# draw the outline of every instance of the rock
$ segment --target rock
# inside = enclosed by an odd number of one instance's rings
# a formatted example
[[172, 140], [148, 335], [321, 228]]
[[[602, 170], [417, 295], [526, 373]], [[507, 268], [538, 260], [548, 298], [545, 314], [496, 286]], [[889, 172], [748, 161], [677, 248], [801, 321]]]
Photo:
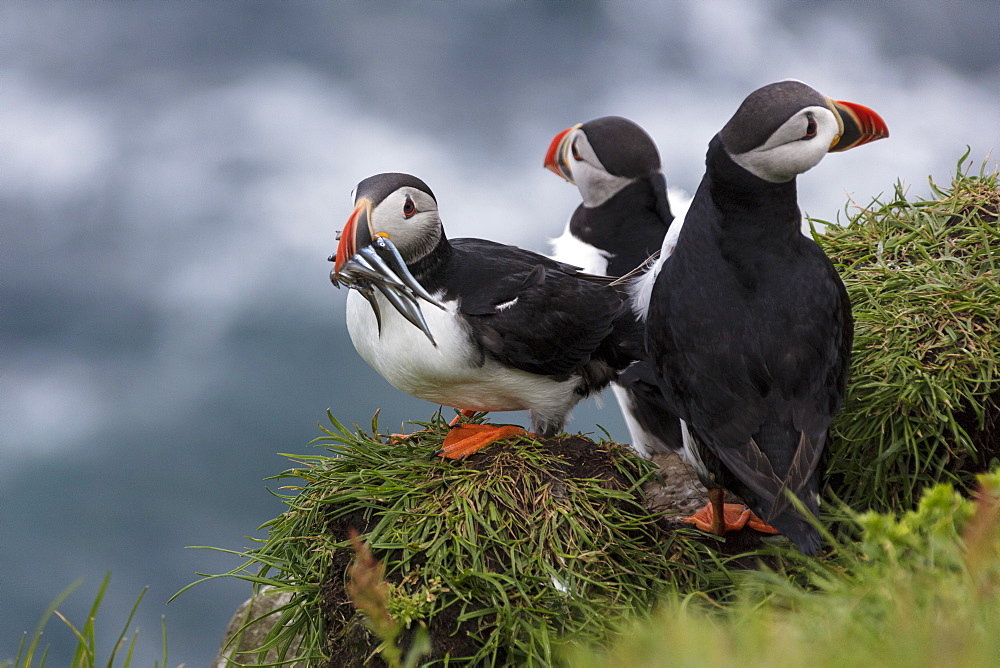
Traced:
[[657, 455], [652, 458], [660, 467], [660, 472], [664, 480], [663, 484], [655, 483], [646, 484], [645, 491], [647, 498], [646, 505], [651, 510], [661, 512], [678, 513], [682, 517], [692, 514], [704, 506], [707, 501], [707, 490], [700, 482], [694, 469], [677, 454], [671, 453], [666, 455]]
[[[263, 587], [260, 592], [240, 605], [229, 623], [219, 652], [211, 664], [211, 668], [228, 668], [249, 663], [261, 663], [255, 656], [248, 654], [237, 654], [243, 652], [251, 652], [262, 645], [267, 634], [274, 624], [273, 614], [291, 601], [292, 593], [274, 593], [272, 587]], [[267, 653], [264, 664], [279, 663], [276, 650], [272, 650]], [[263, 615], [268, 615], [244, 629], [237, 640], [230, 644], [234, 637], [248, 621], [261, 617]], [[289, 648], [288, 653], [291, 657], [298, 650], [299, 642], [297, 638]], [[302, 666], [306, 664], [297, 662], [292, 664], [284, 664], [293, 667]]]

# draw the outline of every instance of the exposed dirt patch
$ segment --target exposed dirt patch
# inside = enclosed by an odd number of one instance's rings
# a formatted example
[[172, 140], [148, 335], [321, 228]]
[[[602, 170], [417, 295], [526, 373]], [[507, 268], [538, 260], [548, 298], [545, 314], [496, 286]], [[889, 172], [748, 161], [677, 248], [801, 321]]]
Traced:
[[975, 462], [966, 462], [965, 458], [957, 459], [952, 463], [952, 471], [966, 471], [972, 474], [982, 473], [991, 469], [1000, 458], [1000, 389], [991, 395], [984, 403], [983, 407], [985, 414], [982, 426], [979, 426], [975, 413], [970, 409], [966, 408], [955, 416], [956, 422], [964, 429], [975, 446], [978, 456]]

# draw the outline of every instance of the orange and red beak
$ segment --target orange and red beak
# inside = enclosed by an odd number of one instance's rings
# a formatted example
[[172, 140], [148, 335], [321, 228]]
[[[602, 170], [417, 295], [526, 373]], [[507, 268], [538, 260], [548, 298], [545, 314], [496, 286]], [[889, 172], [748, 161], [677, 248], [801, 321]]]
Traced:
[[557, 134], [551, 142], [546, 154], [543, 166], [575, 186], [570, 166], [571, 136], [575, 130], [580, 128], [582, 124], [578, 124]]
[[372, 243], [373, 235], [371, 228], [371, 202], [366, 198], [358, 198], [355, 208], [341, 232], [339, 244], [337, 250], [334, 271], [339, 272], [341, 268], [358, 250]]
[[830, 146], [829, 152], [837, 152], [847, 150], [874, 141], [889, 137], [889, 132], [886, 124], [879, 114], [867, 107], [853, 102], [829, 100], [830, 106], [838, 118], [841, 125], [841, 133]]

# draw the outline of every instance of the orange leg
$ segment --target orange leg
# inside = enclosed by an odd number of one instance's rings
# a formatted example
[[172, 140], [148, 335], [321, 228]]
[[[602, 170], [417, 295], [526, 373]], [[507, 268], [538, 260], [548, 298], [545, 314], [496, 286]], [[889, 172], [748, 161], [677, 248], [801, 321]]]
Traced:
[[[449, 427], [453, 427], [457, 426], [463, 416], [464, 418], [471, 419], [478, 411], [471, 409], [459, 409], [459, 413], [449, 422]], [[421, 429], [410, 434], [406, 434], [394, 433], [389, 436], [391, 443], [397, 444], [426, 430]]]
[[694, 525], [701, 530], [710, 533], [721, 536], [729, 532], [738, 530], [748, 526], [762, 533], [777, 534], [779, 532], [756, 516], [747, 506], [739, 504], [727, 504], [723, 502], [725, 491], [721, 488], [714, 488], [709, 490], [709, 503], [700, 511], [681, 521]]
[[470, 455], [492, 442], [527, 434], [524, 429], [514, 426], [497, 426], [485, 424], [459, 424], [454, 426], [443, 442], [443, 446], [436, 454], [449, 459], [459, 459]]
[[478, 411], [471, 409], [459, 409], [459, 413], [449, 423], [449, 427], [454, 427], [458, 425], [462, 417], [465, 417], [466, 419], [470, 419], [475, 416]]

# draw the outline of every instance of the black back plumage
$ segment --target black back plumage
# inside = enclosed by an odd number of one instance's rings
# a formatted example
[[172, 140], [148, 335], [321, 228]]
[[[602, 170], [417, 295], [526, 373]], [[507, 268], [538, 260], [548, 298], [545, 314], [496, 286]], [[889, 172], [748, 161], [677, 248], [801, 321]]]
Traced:
[[521, 370], [562, 380], [575, 373], [582, 374], [579, 394], [586, 395], [601, 390], [640, 354], [640, 337], [628, 308], [625, 294], [609, 284], [611, 279], [584, 274], [577, 268], [526, 250], [486, 240], [464, 238], [449, 240], [443, 238], [433, 253], [409, 267], [422, 284], [444, 289], [443, 300], [458, 299], [459, 308], [482, 355], [489, 355], [504, 364]]
[[819, 534], [787, 502], [785, 489], [797, 495], [811, 512], [816, 513], [821, 458], [830, 421], [843, 402], [853, 333], [849, 299], [840, 277], [817, 244], [800, 234], [795, 182], [771, 183], [756, 177], [733, 162], [717, 136], [709, 145], [706, 174], [688, 212], [676, 250], [665, 263], [652, 292], [645, 343], [666, 399], [689, 425], [715, 484], [735, 491], [758, 514], [789, 537], [806, 553], [816, 552]]

